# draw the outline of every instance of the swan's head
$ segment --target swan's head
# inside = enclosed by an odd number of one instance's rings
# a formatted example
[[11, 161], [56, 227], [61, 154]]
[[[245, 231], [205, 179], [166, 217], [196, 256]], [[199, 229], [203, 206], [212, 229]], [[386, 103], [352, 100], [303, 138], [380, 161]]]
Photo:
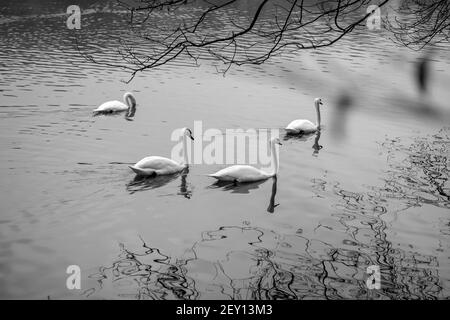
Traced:
[[318, 106], [323, 105], [322, 98], [315, 98], [314, 102], [315, 100], [315, 105]]
[[189, 128], [183, 128], [183, 134], [188, 137], [192, 140], [194, 140], [194, 138], [192, 132]]
[[282, 144], [279, 138], [272, 138], [271, 141], [272, 144], [275, 144], [282, 145]]
[[130, 107], [134, 108], [136, 105], [136, 100], [132, 93], [130, 92], [126, 92], [123, 97], [123, 99], [128, 105]]

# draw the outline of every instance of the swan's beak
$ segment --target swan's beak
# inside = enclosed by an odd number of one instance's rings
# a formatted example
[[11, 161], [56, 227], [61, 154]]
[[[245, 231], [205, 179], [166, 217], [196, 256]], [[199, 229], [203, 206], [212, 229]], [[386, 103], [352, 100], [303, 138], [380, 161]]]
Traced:
[[281, 142], [277, 142], [277, 144], [281, 146], [283, 144]]
[[321, 101], [318, 103], [321, 105], [323, 105], [323, 102]]
[[191, 135], [188, 136], [192, 139], [191, 140], [195, 141], [194, 140], [194, 137]]

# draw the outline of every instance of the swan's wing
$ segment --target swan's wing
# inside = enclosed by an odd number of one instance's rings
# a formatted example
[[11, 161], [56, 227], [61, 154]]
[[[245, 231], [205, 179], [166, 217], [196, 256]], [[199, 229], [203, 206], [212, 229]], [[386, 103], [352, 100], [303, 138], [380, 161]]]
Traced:
[[297, 119], [288, 124], [286, 128], [287, 131], [299, 132], [302, 131], [306, 132], [310, 131], [314, 131], [318, 128], [317, 127], [315, 124], [308, 120], [302, 119]]
[[235, 165], [222, 169], [215, 173], [208, 175], [220, 180], [233, 181], [254, 181], [269, 177], [269, 175], [263, 171], [248, 165]]
[[150, 169], [155, 171], [171, 169], [178, 169], [180, 168], [180, 164], [175, 161], [174, 160], [163, 157], [155, 156], [150, 156], [145, 158], [144, 158], [135, 164], [134, 167], [141, 169]]
[[102, 104], [96, 109], [95, 108], [94, 112], [113, 112], [124, 111], [128, 110], [128, 106], [123, 103], [119, 101], [115, 100], [116, 101], [109, 101]]

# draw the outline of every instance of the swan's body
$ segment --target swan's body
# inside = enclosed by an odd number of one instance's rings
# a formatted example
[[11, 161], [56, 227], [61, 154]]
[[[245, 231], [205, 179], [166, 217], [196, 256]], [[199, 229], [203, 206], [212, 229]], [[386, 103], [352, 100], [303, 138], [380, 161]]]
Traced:
[[247, 165], [234, 165], [223, 169], [216, 172], [217, 173], [209, 174], [208, 176], [215, 178], [221, 181], [249, 182], [264, 180], [277, 175], [279, 166], [278, 157], [275, 145], [277, 144], [281, 145], [281, 144], [278, 138], [271, 140], [272, 154], [272, 164], [274, 167], [273, 173], [269, 173], [251, 166]]
[[115, 100], [113, 101], [109, 101], [102, 104], [97, 108], [92, 111], [96, 114], [103, 113], [114, 113], [127, 111], [135, 108], [136, 106], [136, 100], [132, 94], [133, 93], [127, 92], [123, 95], [123, 99], [125, 103]]
[[297, 119], [288, 124], [286, 128], [284, 129], [289, 133], [293, 133], [293, 134], [302, 132], [307, 133], [313, 132], [317, 131], [317, 125], [308, 120], [302, 119]]
[[248, 165], [235, 165], [223, 169], [213, 174], [210, 174], [209, 176], [217, 179], [223, 181], [251, 182], [267, 179], [274, 175], [264, 172], [264, 171]]
[[128, 166], [138, 175], [162, 175], [173, 174], [182, 171], [186, 166], [168, 158], [157, 156], [150, 156], [144, 158], [138, 162], [133, 166]]
[[289, 134], [307, 133], [311, 133], [320, 130], [321, 120], [320, 109], [320, 105], [322, 105], [322, 103], [321, 98], [316, 98], [315, 101], [315, 105], [317, 116], [317, 120], [316, 124], [308, 120], [302, 119], [298, 119], [293, 121], [289, 123], [285, 129]]
[[179, 163], [171, 159], [163, 157], [157, 156], [149, 156], [144, 158], [139, 161], [134, 165], [128, 167], [135, 173], [140, 176], [165, 175], [177, 173], [185, 169], [188, 165], [187, 146], [187, 142], [186, 138], [189, 137], [193, 140], [191, 129], [183, 128], [183, 143], [184, 163]]

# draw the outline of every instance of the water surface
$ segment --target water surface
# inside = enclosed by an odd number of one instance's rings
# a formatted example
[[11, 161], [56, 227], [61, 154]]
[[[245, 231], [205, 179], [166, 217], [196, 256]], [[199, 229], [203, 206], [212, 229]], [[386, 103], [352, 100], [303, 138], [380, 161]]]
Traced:
[[[449, 138], [450, 109], [448, 44], [441, 44], [432, 62], [430, 108], [422, 109], [412, 74], [419, 54], [394, 45], [385, 32], [370, 32], [363, 27], [331, 48], [276, 57], [264, 65], [231, 68], [224, 78], [208, 61], [195, 69], [184, 60], [139, 75], [127, 85], [128, 72], [105, 68], [83, 60], [74, 47], [73, 34], [65, 28], [65, 8], [72, 3], [52, 1], [1, 2], [0, 9], [0, 150], [1, 203], [0, 230], [0, 297], [36, 299], [101, 298], [160, 299], [345, 299], [441, 299], [450, 297]], [[296, 117], [315, 118], [313, 99], [320, 95], [325, 101], [322, 118], [325, 127], [320, 134], [288, 139], [281, 130], [280, 168], [279, 179], [239, 186], [216, 184], [204, 175], [224, 166], [193, 164], [186, 174], [137, 180], [127, 166], [150, 154], [169, 156], [175, 143], [169, 140], [173, 130], [202, 121], [203, 129], [256, 128], [281, 129]], [[117, 59], [111, 35], [122, 30], [125, 14], [106, 0], [91, 5], [82, 2], [82, 40], [102, 50], [104, 59]], [[106, 100], [120, 99], [126, 90], [134, 92], [138, 102], [136, 116], [129, 122], [124, 116], [92, 117], [91, 110]], [[82, 291], [69, 291], [66, 287], [66, 267], [75, 263], [82, 269]], [[368, 265], [379, 265], [382, 273], [382, 290], [367, 290], [365, 272]], [[352, 102], [352, 108], [339, 108], [347, 99]], [[244, 13], [246, 8], [234, 8], [229, 14]]]

